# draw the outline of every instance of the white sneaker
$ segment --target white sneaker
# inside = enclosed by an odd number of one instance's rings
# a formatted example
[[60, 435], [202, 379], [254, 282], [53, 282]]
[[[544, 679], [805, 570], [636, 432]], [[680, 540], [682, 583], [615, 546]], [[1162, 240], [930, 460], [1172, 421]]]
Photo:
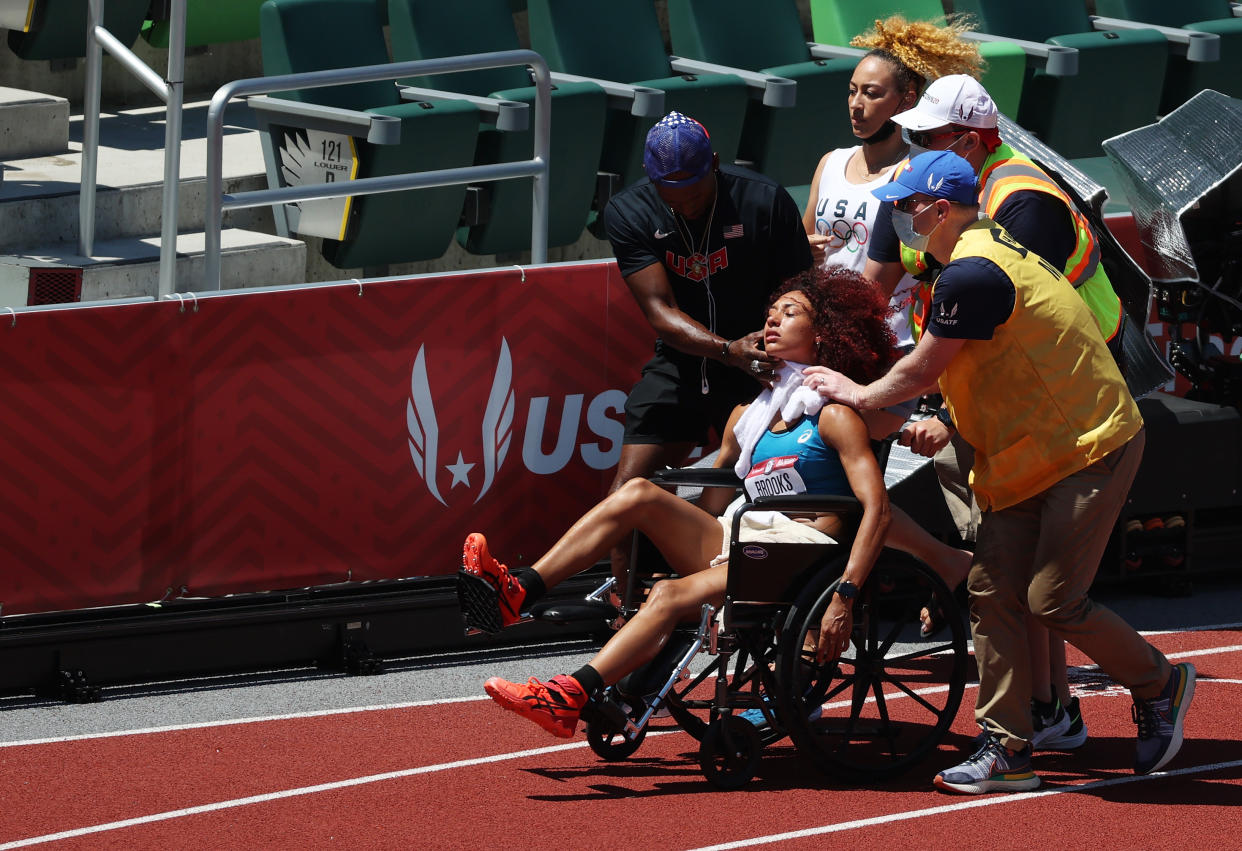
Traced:
[[1055, 696], [1050, 710], [1047, 714], [1032, 699], [1032, 718], [1035, 731], [1031, 741], [1032, 750], [1046, 749], [1051, 748], [1050, 741], [1062, 739], [1070, 728], [1072, 721], [1060, 702]]

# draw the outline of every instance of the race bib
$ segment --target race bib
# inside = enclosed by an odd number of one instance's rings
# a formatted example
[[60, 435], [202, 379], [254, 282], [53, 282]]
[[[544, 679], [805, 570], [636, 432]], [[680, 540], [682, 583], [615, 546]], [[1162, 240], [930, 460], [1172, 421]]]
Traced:
[[773, 496], [805, 493], [807, 489], [805, 483], [796, 469], [797, 456], [783, 456], [768, 459], [753, 466], [746, 476], [744, 484], [748, 496], [753, 500], [763, 496]]

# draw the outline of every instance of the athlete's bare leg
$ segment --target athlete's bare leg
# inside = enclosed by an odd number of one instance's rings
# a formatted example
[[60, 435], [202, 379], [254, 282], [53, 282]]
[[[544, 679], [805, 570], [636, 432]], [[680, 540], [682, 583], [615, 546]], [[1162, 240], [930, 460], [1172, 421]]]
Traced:
[[720, 551], [723, 532], [716, 518], [691, 503], [642, 478], [635, 478], [611, 494], [581, 517], [533, 566], [548, 588], [592, 565], [620, 540], [634, 530], [641, 531], [651, 539], [677, 573], [684, 576], [703, 570]]
[[723, 601], [727, 577], [727, 566], [723, 564], [694, 574], [656, 583], [648, 601], [629, 622], [613, 636], [589, 663], [599, 674], [605, 684], [610, 685], [653, 659], [666, 642], [673, 629], [679, 622], [696, 616], [705, 602], [719, 606]]
[[[613, 481], [609, 489], [609, 494], [614, 493], [632, 478], [646, 478], [656, 471], [665, 467], [680, 467], [695, 446], [690, 441], [664, 444], [624, 444]], [[617, 596], [625, 590], [628, 574], [632, 537], [626, 536], [611, 549], [610, 554], [612, 573], [617, 582]]]

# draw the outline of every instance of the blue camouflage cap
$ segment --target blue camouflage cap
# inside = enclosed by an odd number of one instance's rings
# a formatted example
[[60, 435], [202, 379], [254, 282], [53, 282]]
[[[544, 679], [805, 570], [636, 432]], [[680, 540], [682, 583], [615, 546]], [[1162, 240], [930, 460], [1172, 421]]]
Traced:
[[[691, 184], [705, 177], [712, 169], [713, 153], [709, 135], [701, 123], [676, 111], [672, 111], [651, 128], [646, 138], [643, 165], [651, 182], [664, 186], [675, 187]], [[685, 172], [689, 177], [670, 180], [667, 175]]]

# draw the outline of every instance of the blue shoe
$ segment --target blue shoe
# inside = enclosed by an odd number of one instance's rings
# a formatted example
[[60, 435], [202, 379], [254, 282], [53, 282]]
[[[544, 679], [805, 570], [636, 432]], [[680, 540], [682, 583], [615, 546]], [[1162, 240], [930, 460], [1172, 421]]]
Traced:
[[1031, 768], [1031, 749], [1029, 745], [1020, 752], [1011, 752], [993, 736], [989, 736], [984, 744], [977, 752], [962, 763], [939, 773], [934, 780], [935, 786], [943, 790], [971, 794], [980, 794], [995, 791], [1015, 792], [1032, 790], [1040, 786], [1040, 779]]
[[1135, 699], [1132, 709], [1132, 717], [1138, 727], [1135, 773], [1141, 775], [1157, 771], [1168, 763], [1178, 752], [1183, 741], [1183, 721], [1194, 694], [1196, 671], [1192, 664], [1182, 663], [1173, 667], [1172, 674], [1159, 696], [1149, 699]]
[[[761, 730], [765, 730], [770, 726], [767, 718], [764, 714], [763, 709], [757, 708], [752, 708], [738, 714], [738, 717], [742, 718]], [[760, 691], [760, 697], [765, 707], [771, 708], [769, 699], [764, 691]]]
[[762, 729], [768, 727], [768, 722], [761, 709], [753, 708], [740, 713], [738, 717], [750, 723], [756, 727]]

